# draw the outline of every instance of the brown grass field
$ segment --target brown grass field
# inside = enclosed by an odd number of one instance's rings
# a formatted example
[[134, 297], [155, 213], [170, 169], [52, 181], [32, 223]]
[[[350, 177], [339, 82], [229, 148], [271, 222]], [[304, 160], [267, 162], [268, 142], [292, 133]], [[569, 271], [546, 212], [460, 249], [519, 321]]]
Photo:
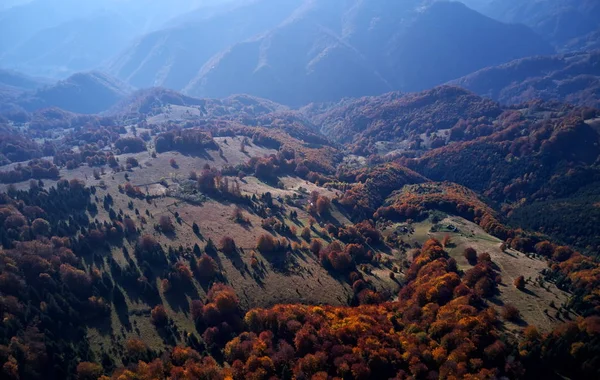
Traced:
[[[450, 235], [452, 244], [445, 248], [451, 257], [455, 258], [460, 269], [465, 271], [472, 267], [463, 255], [465, 248], [472, 247], [479, 253], [487, 252], [491, 255], [492, 261], [502, 278], [502, 282], [499, 286], [499, 294], [488, 303], [499, 311], [504, 304], [512, 304], [520, 310], [523, 322], [518, 325], [511, 322], [505, 322], [505, 328], [517, 334], [522, 330], [523, 325], [532, 324], [544, 331], [548, 331], [565, 320], [555, 316], [557, 308], [568, 301], [569, 294], [557, 288], [553, 283], [544, 282], [544, 289], [536, 280], [547, 266], [546, 260], [539, 258], [528, 257], [523, 253], [513, 250], [502, 252], [500, 248], [502, 241], [488, 234], [476, 224], [459, 217], [452, 216], [444, 219], [438, 223], [443, 226], [453, 225], [459, 229], [455, 232], [447, 231], [431, 232], [432, 223], [428, 221], [413, 224], [414, 233], [406, 237], [407, 242], [423, 244], [428, 238], [435, 238], [442, 241], [445, 235]], [[527, 281], [526, 289], [522, 291], [515, 288], [513, 284], [514, 279], [522, 274]], [[551, 307], [551, 302], [557, 307]]]
[[[223, 236], [233, 237], [239, 250], [235, 257], [228, 257], [220, 251], [216, 260], [223, 279], [234, 288], [244, 308], [265, 307], [283, 303], [346, 305], [354, 294], [347, 280], [323, 268], [316, 257], [305, 249], [292, 253], [284, 267], [273, 266], [255, 250], [257, 237], [268, 232], [261, 227], [261, 218], [245, 208], [244, 214], [249, 219], [247, 224], [238, 224], [232, 220], [235, 204], [208, 199], [199, 204], [191, 204], [168, 195], [169, 191], [178, 186], [178, 182], [187, 178], [191, 171], [200, 171], [205, 164], [218, 168], [245, 163], [250, 157], [269, 155], [277, 151], [253, 145], [246, 147], [247, 153], [240, 152], [241, 138], [216, 138], [223, 155], [213, 150], [202, 156], [185, 155], [175, 152], [165, 152], [152, 159], [150, 151], [117, 156], [122, 164], [129, 157], [135, 157], [141, 165], [128, 171], [114, 172], [110, 169], [96, 181], [93, 176], [93, 168], [84, 165], [74, 170], [60, 169], [61, 177], [65, 179], [80, 179], [97, 188], [99, 211], [94, 217], [100, 221], [109, 221], [108, 212], [101, 207], [102, 199], [108, 192], [114, 199], [113, 209], [131, 215], [143, 234], [152, 234], [165, 249], [183, 247], [186, 253], [180, 260], [187, 263], [194, 243], [204, 247], [209, 238], [218, 245]], [[428, 221], [412, 224], [414, 232], [404, 237], [413, 247], [432, 237], [442, 240], [447, 233], [451, 236], [453, 245], [445, 247], [463, 271], [471, 267], [463, 256], [465, 247], [474, 247], [479, 253], [488, 252], [502, 277], [498, 295], [490, 301], [490, 305], [500, 310], [503, 304], [513, 304], [521, 311], [522, 323], [518, 325], [507, 321], [504, 328], [518, 335], [523, 325], [533, 324], [546, 331], [561, 322], [551, 304], [558, 306], [567, 302], [568, 294], [557, 289], [553, 284], [545, 283], [543, 288], [536, 280], [547, 265], [545, 261], [511, 250], [503, 253], [500, 249], [501, 241], [487, 234], [477, 225], [458, 217], [448, 217], [438, 224], [457, 226], [458, 232], [431, 232], [432, 223]], [[166, 349], [167, 345], [160, 333], [150, 322], [149, 315], [152, 306], [133, 297], [124, 288], [128, 307], [128, 316], [119, 316], [113, 307], [110, 322], [89, 328], [88, 337], [95, 351], [114, 346], [110, 354], [119, 357], [126, 339], [138, 337], [157, 349]], [[306, 198], [313, 190], [332, 199], [342, 195], [339, 191], [321, 187], [296, 177], [286, 176], [280, 178], [281, 188], [276, 188], [250, 175], [239, 182], [243, 194], [252, 196], [270, 192], [275, 200], [288, 196]], [[176, 297], [159, 292], [162, 302], [178, 328], [179, 339], [183, 339], [185, 332], [196, 330], [189, 314], [189, 301], [206, 297], [207, 285], [194, 281], [194, 288]], [[405, 250], [375, 251], [389, 264], [369, 267], [364, 275], [376, 288], [393, 294], [398, 291], [401, 274], [393, 281], [389, 276], [391, 266], [402, 268], [408, 259]], [[328, 236], [321, 235], [321, 228], [327, 221], [339, 225], [347, 225], [352, 223], [341, 210], [334, 207], [328, 220], [320, 220], [311, 233], [312, 237], [320, 238], [327, 244]], [[179, 215], [181, 223], [175, 223], [175, 234], [166, 235], [156, 231], [154, 227], [161, 215], [168, 215], [175, 221], [175, 213]], [[148, 202], [144, 199], [132, 198], [118, 191], [117, 187], [127, 182], [126, 175], [129, 182], [155, 198]], [[295, 225], [299, 233], [308, 223], [309, 215], [304, 209], [286, 205], [286, 216], [293, 208], [298, 214], [298, 221], [291, 221], [287, 217], [282, 221], [289, 226]], [[112, 256], [122, 267], [127, 261], [121, 248], [116, 248], [103, 254]], [[525, 291], [519, 291], [513, 285], [514, 278], [522, 274], [528, 281]], [[253, 269], [249, 261], [254, 253], [259, 260], [259, 269]], [[125, 242], [124, 247], [130, 252], [134, 251], [135, 241]], [[194, 222], [201, 228], [199, 237], [191, 230]], [[29, 181], [16, 184], [16, 188], [27, 189]], [[306, 243], [298, 236], [286, 236], [292, 241]], [[86, 257], [85, 262], [88, 267], [99, 266]], [[99, 269], [111, 273], [106, 262]], [[173, 168], [168, 162], [174, 158], [178, 168]], [[46, 186], [53, 186], [56, 181], [45, 180]], [[6, 185], [0, 185], [0, 191], [6, 190]], [[135, 217], [134, 209], [139, 210], [139, 216]], [[133, 203], [133, 209], [128, 208], [129, 201]], [[142, 217], [146, 218], [146, 224], [141, 224]], [[160, 290], [160, 276], [156, 281]], [[9, 170], [9, 166], [0, 169]]]

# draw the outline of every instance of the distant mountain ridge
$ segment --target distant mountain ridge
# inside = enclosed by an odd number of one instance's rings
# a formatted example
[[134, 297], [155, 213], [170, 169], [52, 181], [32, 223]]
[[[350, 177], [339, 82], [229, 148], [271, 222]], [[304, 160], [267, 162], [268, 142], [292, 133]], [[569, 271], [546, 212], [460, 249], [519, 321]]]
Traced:
[[450, 84], [460, 86], [476, 93], [493, 99], [505, 104], [517, 104], [536, 99], [564, 102], [585, 106], [600, 108], [600, 49], [595, 51], [549, 56], [530, 57], [517, 60], [501, 65], [483, 69], [456, 80], [450, 82]]
[[531, 28], [562, 51], [574, 51], [572, 41], [578, 39], [586, 39], [600, 32], [600, 2], [593, 0], [546, 0], [542, 1], [532, 0], [494, 0], [486, 1], [470, 0], [469, 4], [476, 9], [489, 16], [505, 22], [525, 24]]
[[20, 70], [40, 73], [47, 76], [60, 77], [79, 71], [85, 71], [97, 66], [109, 57], [117, 53], [128, 44], [128, 40], [122, 36], [134, 34], [134, 28], [130, 23], [115, 12], [104, 11], [82, 18], [68, 21], [61, 24], [38, 31], [28, 39], [14, 48], [2, 55], [2, 64], [6, 66], [19, 67]]
[[12, 68], [33, 75], [43, 75], [61, 79], [76, 72], [102, 68], [101, 64], [119, 52], [137, 37], [161, 28], [170, 19], [194, 10], [199, 10], [245, 0], [182, 0], [160, 1], [134, 0], [31, 0], [16, 3], [4, 9], [0, 5], [0, 35], [4, 36], [0, 41], [0, 66]]
[[[277, 5], [281, 2], [273, 0], [263, 0], [244, 7], [236, 7], [224, 13], [217, 12], [208, 18], [170, 27], [148, 34], [134, 42], [108, 64], [107, 71], [113, 75], [137, 87], [166, 87], [179, 90], [186, 86], [206, 62], [218, 52], [239, 41], [272, 28], [282, 21], [302, 0], [291, 0], [283, 5]], [[252, 17], [256, 14], [265, 15], [260, 18]], [[230, 25], [237, 25], [233, 29]]]
[[[551, 54], [554, 50], [537, 35], [524, 26], [503, 24], [480, 14], [457, 2], [438, 2], [425, 6], [423, 1], [415, 0], [400, 2], [386, 0], [377, 2], [326, 0], [278, 2], [271, 0], [261, 0], [179, 26], [157, 31], [140, 39], [113, 60], [107, 69], [109, 73], [137, 87], [160, 86], [171, 88], [199, 97], [222, 97], [238, 93], [247, 93], [289, 105], [301, 105], [314, 101], [329, 101], [351, 96], [375, 95], [393, 90], [416, 91], [435, 86], [485, 67], [532, 55]], [[258, 21], [252, 14], [265, 14]], [[211, 30], [210, 39], [204, 38]]]
[[0, 102], [2, 103], [0, 106], [0, 110], [10, 109], [12, 107], [11, 103], [22, 94], [33, 91], [44, 86], [52, 83], [52, 81], [45, 78], [36, 78], [11, 70], [4, 70], [0, 69]]
[[0, 69], [0, 86], [10, 86], [23, 91], [30, 90], [34, 90], [47, 84], [52, 83], [51, 79], [32, 77], [24, 74], [13, 70], [6, 70]]
[[34, 78], [18, 73], [4, 70], [0, 70], [0, 99], [3, 99], [2, 110], [17, 110], [22, 108], [26, 111], [34, 111], [42, 108], [57, 107], [70, 112], [89, 114], [99, 113], [106, 110], [134, 91], [133, 87], [107, 74], [95, 71], [75, 74], [64, 80], [53, 83], [48, 80]]

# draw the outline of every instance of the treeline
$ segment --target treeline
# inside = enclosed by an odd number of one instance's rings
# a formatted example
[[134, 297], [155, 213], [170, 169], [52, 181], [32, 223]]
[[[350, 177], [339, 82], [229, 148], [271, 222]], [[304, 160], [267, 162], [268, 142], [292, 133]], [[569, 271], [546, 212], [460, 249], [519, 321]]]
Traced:
[[378, 209], [375, 214], [375, 218], [381, 218], [394, 220], [401, 219], [422, 219], [427, 216], [430, 210], [438, 210], [461, 216], [478, 224], [487, 232], [504, 240], [516, 234], [499, 221], [495, 211], [482, 201], [478, 197], [473, 191], [459, 185], [447, 182], [442, 183], [428, 183], [417, 185], [408, 185], [391, 196], [386, 205]]
[[182, 361], [176, 353], [183, 352], [183, 348], [175, 348], [171, 355], [115, 373], [114, 379], [129, 371], [143, 376], [149, 365], [154, 369], [153, 376], [164, 377], [187, 371], [201, 375], [208, 370], [216, 377], [231, 377], [235, 379], [260, 378], [325, 378], [329, 377], [370, 378], [399, 378], [427, 376], [431, 377], [502, 376], [517, 377], [523, 370], [516, 360], [509, 366], [504, 365], [511, 354], [510, 343], [502, 341], [494, 325], [497, 319], [492, 309], [481, 308], [480, 298], [458, 275], [456, 265], [443, 250], [439, 242], [431, 241], [424, 246], [411, 269], [411, 280], [419, 284], [401, 293], [399, 302], [353, 307], [309, 306], [293, 305], [251, 310], [244, 317], [243, 332], [221, 344], [227, 365], [221, 366], [188, 349]]
[[[594, 316], [567, 323], [548, 334], [541, 334], [532, 326], [525, 328], [521, 342], [508, 339], [498, 329], [499, 318], [495, 309], [486, 307], [485, 298], [495, 294], [499, 277], [489, 260], [482, 256], [477, 265], [461, 276], [453, 259], [449, 258], [439, 241], [431, 240], [424, 244], [407, 273], [407, 285], [401, 291], [398, 302], [352, 307], [310, 306], [293, 305], [251, 310], [246, 313], [241, 333], [226, 342], [220, 342], [226, 363], [221, 365], [189, 348], [177, 347], [167, 356], [126, 369], [116, 370], [113, 379], [125, 375], [136, 376], [172, 377], [182, 373], [193, 373], [197, 376], [240, 379], [255, 378], [327, 378], [331, 377], [366, 378], [411, 378], [418, 377], [441, 378], [526, 378], [535, 374], [553, 375], [557, 373], [573, 378], [593, 378], [598, 376], [598, 337], [600, 333], [600, 318]], [[192, 304], [198, 316], [202, 316], [206, 306]], [[507, 310], [503, 318], [515, 318]], [[236, 305], [233, 297], [228, 295], [232, 305]]]
[[[600, 172], [593, 165], [600, 153], [599, 137], [597, 132], [583, 120], [577, 108], [566, 114], [540, 121], [536, 118], [530, 119], [524, 113], [517, 111], [506, 111], [498, 121], [503, 128], [490, 136], [469, 142], [456, 144], [432, 151], [420, 159], [404, 161], [409, 167], [431, 179], [449, 181], [457, 183], [479, 192], [498, 202], [516, 202], [523, 198], [531, 200], [542, 200], [552, 197], [570, 195], [582, 187], [599, 180]], [[533, 106], [531, 112], [551, 112], [553, 109], [537, 108]], [[527, 135], [523, 135], [522, 130], [528, 130]]]
[[597, 193], [598, 183], [594, 183], [569, 197], [535, 202], [520, 207], [511, 212], [508, 222], [510, 225], [552, 236], [554, 240], [573, 246], [592, 255], [600, 251], [600, 236], [597, 232], [597, 221], [600, 217], [600, 208], [593, 206], [600, 201], [600, 197]]
[[5, 127], [0, 124], [0, 165], [4, 165], [12, 163], [19, 162], [41, 157], [47, 155], [52, 155], [54, 152], [54, 146], [50, 144], [41, 145], [14, 130], [7, 126]]
[[0, 172], [0, 183], [15, 183], [25, 181], [31, 179], [59, 179], [59, 170], [54, 164], [46, 160], [38, 159], [30, 160], [27, 165], [23, 165], [19, 164], [9, 171]]
[[262, 126], [258, 127], [248, 127], [233, 123], [229, 123], [225, 126], [212, 128], [214, 136], [228, 137], [239, 136], [245, 137], [253, 144], [281, 151], [293, 151], [299, 164], [301, 161], [308, 170], [317, 174], [330, 175], [335, 173], [335, 168], [342, 159], [342, 154], [338, 149], [330, 145], [310, 144], [298, 138], [293, 137], [287, 133], [284, 126], [270, 129]]
[[356, 154], [367, 155], [378, 152], [373, 143], [379, 141], [400, 141], [407, 140], [412, 143], [411, 149], [420, 149], [420, 134], [433, 135], [442, 130], [449, 130], [455, 127], [463, 133], [452, 133], [450, 138], [454, 141], [466, 140], [489, 134], [494, 131], [493, 120], [503, 112], [497, 103], [456, 87], [444, 86], [414, 94], [404, 94], [392, 93], [374, 97], [367, 97], [349, 102], [324, 110], [308, 110], [315, 124], [323, 126], [322, 131], [328, 136], [336, 141], [348, 144]]
[[76, 181], [61, 181], [58, 186], [47, 191], [40, 187], [32, 187], [30, 191], [15, 192], [12, 198], [5, 194], [0, 196], [0, 239], [4, 249], [0, 259], [0, 313], [5, 322], [0, 332], [0, 361], [2, 365], [2, 377], [15, 379], [68, 378], [75, 372], [78, 361], [94, 359], [86, 339], [85, 322], [107, 313], [106, 295], [100, 296], [99, 289], [104, 288], [102, 276], [92, 276], [83, 270], [72, 228], [77, 228], [77, 220], [83, 224], [87, 224], [86, 207], [90, 200], [91, 191]]
[[206, 150], [217, 150], [218, 146], [209, 132], [198, 129], [176, 129], [158, 135], [155, 141], [156, 151], [160, 153], [167, 151], [174, 150], [183, 153], [200, 153]]
[[388, 163], [362, 169], [355, 172], [347, 173], [338, 173], [338, 178], [345, 182], [355, 183], [344, 194], [340, 201], [341, 204], [347, 207], [351, 210], [354, 217], [359, 219], [370, 218], [373, 214], [384, 202], [392, 192], [406, 185], [426, 182], [428, 180], [419, 174], [396, 163]]

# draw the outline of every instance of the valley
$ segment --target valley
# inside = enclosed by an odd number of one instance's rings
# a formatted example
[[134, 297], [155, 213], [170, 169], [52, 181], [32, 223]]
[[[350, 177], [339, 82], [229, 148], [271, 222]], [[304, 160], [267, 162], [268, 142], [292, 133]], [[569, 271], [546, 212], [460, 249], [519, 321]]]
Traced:
[[599, 8], [594, 1], [397, 0], [181, 0], [148, 2], [140, 0], [19, 0], [0, 5], [0, 52], [0, 378], [15, 380], [180, 380], [521, 379], [592, 379], [600, 377], [600, 97]]
[[[582, 129], [571, 137], [598, 135], [584, 128], [594, 124], [594, 114], [586, 114], [587, 124], [571, 119], [581, 112], [578, 108], [564, 108], [553, 116], [560, 122], [547, 122], [548, 105], [508, 110], [462, 90], [445, 87], [422, 93], [360, 100], [377, 103], [387, 117], [374, 116], [376, 129], [365, 128], [362, 136], [334, 143], [327, 140], [336, 136], [328, 120], [336, 119], [336, 130], [352, 129], [338, 115], [351, 109], [344, 104], [317, 112], [307, 109], [293, 110], [259, 99], [232, 98], [226, 101], [185, 99], [168, 92], [146, 92], [132, 98], [109, 116], [82, 117], [48, 112], [35, 116], [36, 123], [9, 122], [16, 144], [20, 133], [37, 136], [36, 142], [55, 155], [10, 163], [0, 168], [4, 195], [4, 250], [10, 255], [27, 248], [27, 224], [21, 226], [20, 244], [9, 224], [30, 206], [14, 205], [10, 198], [28, 202], [60, 190], [90, 189], [88, 204], [71, 216], [56, 214], [46, 233], [68, 236], [73, 257], [59, 268], [69, 267], [92, 286], [82, 293], [99, 313], [78, 330], [87, 341], [86, 356], [100, 358], [109, 368], [171, 350], [173, 346], [192, 346], [219, 360], [224, 342], [245, 328], [238, 319], [241, 311], [248, 313], [297, 304], [356, 309], [376, 304], [409, 308], [410, 288], [428, 276], [415, 271], [428, 249], [438, 244], [464, 290], [473, 293], [473, 306], [500, 316], [493, 329], [516, 345], [528, 339], [524, 327], [533, 326], [542, 334], [582, 317], [586, 306], [572, 306], [578, 290], [564, 284], [554, 251], [567, 249], [545, 241], [553, 237], [504, 225], [507, 216], [535, 206], [540, 200], [528, 202], [513, 200], [505, 190], [501, 199], [488, 189], [484, 197], [504, 202], [502, 208], [457, 183], [431, 181], [430, 160], [446, 151], [468, 153], [462, 146], [502, 141], [516, 128], [554, 128], [554, 132], [533, 132], [550, 140], [565, 127]], [[233, 298], [234, 308], [217, 312], [229, 321], [225, 326], [210, 316], [216, 288]], [[391, 116], [395, 113], [406, 120], [434, 117], [427, 130], [400, 128]], [[390, 154], [380, 149], [382, 140], [394, 145], [396, 132], [406, 148]], [[573, 160], [584, 166], [586, 156], [556, 156], [565, 163], [555, 166], [554, 176]], [[533, 182], [526, 189], [534, 194], [560, 190]], [[440, 146], [428, 142], [413, 144], [435, 134], [447, 136]], [[462, 104], [461, 117], [445, 111]], [[66, 127], [53, 127], [50, 135], [44, 125], [60, 123]], [[33, 239], [43, 245], [48, 239], [40, 234]], [[591, 160], [586, 172], [597, 170]], [[469, 185], [469, 176], [456, 180]], [[158, 323], [158, 312], [167, 320]], [[461, 135], [454, 131], [469, 126]], [[466, 260], [469, 249], [476, 255]]]

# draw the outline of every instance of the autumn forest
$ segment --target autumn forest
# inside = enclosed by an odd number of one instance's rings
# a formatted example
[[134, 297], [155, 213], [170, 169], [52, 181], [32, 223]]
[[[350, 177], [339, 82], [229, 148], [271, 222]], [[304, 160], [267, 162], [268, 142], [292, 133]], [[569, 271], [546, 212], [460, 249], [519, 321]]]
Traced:
[[[142, 2], [137, 0], [76, 3], [60, 0], [50, 7], [43, 0], [15, 1], [0, 6], [0, 31], [19, 37], [0, 45], [0, 80], [0, 378], [13, 380], [296, 379], [600, 379], [600, 78], [598, 70], [600, 8], [592, 1], [480, 1], [289, 1], [257, 0]], [[66, 53], [64, 58], [44, 48], [46, 44]]]

